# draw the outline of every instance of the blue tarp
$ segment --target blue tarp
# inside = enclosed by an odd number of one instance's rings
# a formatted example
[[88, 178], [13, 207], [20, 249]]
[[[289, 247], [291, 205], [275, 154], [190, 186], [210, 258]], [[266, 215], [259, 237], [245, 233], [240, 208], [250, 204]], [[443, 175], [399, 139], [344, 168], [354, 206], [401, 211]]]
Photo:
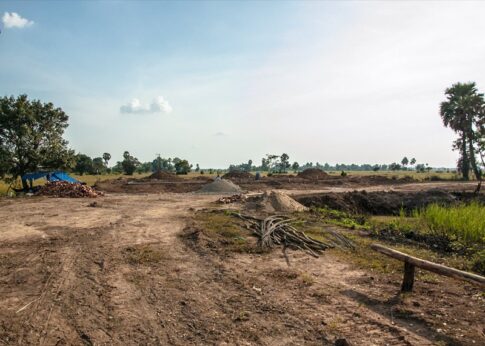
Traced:
[[51, 182], [56, 181], [66, 181], [72, 183], [80, 183], [79, 181], [75, 179], [70, 176], [65, 172], [61, 171], [55, 171], [51, 172], [35, 172], [26, 174], [20, 178], [24, 181], [35, 180], [42, 178], [46, 178], [46, 180]]

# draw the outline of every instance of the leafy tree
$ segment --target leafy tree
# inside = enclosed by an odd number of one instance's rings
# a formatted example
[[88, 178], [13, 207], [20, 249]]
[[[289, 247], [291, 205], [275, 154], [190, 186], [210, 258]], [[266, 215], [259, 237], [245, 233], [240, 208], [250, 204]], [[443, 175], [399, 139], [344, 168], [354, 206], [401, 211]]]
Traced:
[[393, 163], [389, 165], [389, 170], [394, 171], [400, 170], [401, 169], [401, 165], [397, 163]]
[[426, 167], [425, 166], [424, 164], [417, 164], [415, 168], [418, 173], [422, 173], [425, 172]]
[[292, 168], [295, 173], [297, 173], [299, 169], [299, 163], [295, 161], [292, 165]]
[[87, 155], [79, 153], [75, 157], [75, 164], [74, 171], [79, 174], [81, 175], [88, 174], [92, 174], [94, 170], [93, 167], [93, 160]]
[[416, 160], [417, 159], [413, 158], [410, 160], [410, 165], [413, 166], [416, 164]]
[[279, 171], [281, 173], [286, 173], [287, 171], [291, 166], [290, 162], [289, 161], [289, 155], [285, 153], [284, 153], [280, 156]]
[[105, 166], [108, 167], [108, 163], [111, 158], [111, 154], [110, 154], [106, 152], [107, 153], [103, 153], [102, 157], [105, 163]]
[[200, 171], [200, 167], [198, 163], [196, 165], [195, 171], [198, 172]]
[[376, 172], [379, 171], [381, 167], [377, 164], [373, 166], [372, 169], [375, 173]]
[[136, 172], [139, 173], [147, 173], [151, 171], [152, 169], [152, 162], [142, 162], [144, 163], [139, 163], [139, 164], [136, 168]]
[[16, 98], [12, 96], [0, 98], [0, 177], [10, 176], [14, 179], [30, 171], [34, 171], [41, 168], [60, 169], [72, 167], [74, 152], [66, 147], [68, 142], [62, 138], [64, 131], [68, 126], [68, 115], [60, 108], [55, 108], [52, 103], [43, 103], [38, 100], [30, 101], [26, 95], [21, 95]]
[[173, 159], [176, 174], [188, 174], [190, 171], [192, 167], [187, 160], [176, 158]]
[[268, 159], [266, 158], [262, 158], [261, 169], [263, 171], [269, 171], [269, 165], [270, 163]]
[[458, 134], [459, 138], [454, 142], [453, 149], [460, 151], [459, 168], [465, 180], [469, 180], [470, 169], [473, 171], [477, 179], [481, 180], [482, 173], [476, 157], [477, 153], [482, 157], [482, 151], [481, 142], [483, 138], [480, 128], [483, 124], [485, 116], [485, 100], [483, 94], [479, 93], [474, 82], [467, 83], [457, 83], [445, 90], [446, 100], [440, 104], [440, 115], [445, 126], [450, 128]]
[[401, 164], [405, 167], [409, 164], [409, 161], [407, 157], [405, 157], [401, 160]]
[[122, 169], [125, 175], [133, 175], [136, 169], [140, 164], [140, 163], [136, 157], [131, 156], [129, 152], [125, 151], [123, 155], [124, 160], [121, 163]]
[[279, 158], [281, 158], [277, 155], [271, 154], [267, 154], [266, 157], [267, 170], [270, 172], [276, 169], [279, 165]]
[[97, 174], [101, 174], [105, 172], [106, 170], [105, 162], [103, 158], [101, 157], [97, 157], [92, 160], [92, 168], [93, 173]]

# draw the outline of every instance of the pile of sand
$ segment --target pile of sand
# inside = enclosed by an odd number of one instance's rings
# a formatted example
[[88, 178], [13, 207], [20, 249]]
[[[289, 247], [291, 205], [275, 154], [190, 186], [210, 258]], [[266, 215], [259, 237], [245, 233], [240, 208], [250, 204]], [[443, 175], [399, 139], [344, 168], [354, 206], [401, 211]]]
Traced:
[[246, 208], [249, 209], [271, 213], [280, 212], [287, 213], [304, 211], [309, 209], [289, 196], [281, 192], [275, 191], [270, 191], [258, 196], [253, 197], [248, 199], [246, 204]]
[[327, 173], [317, 168], [309, 168], [299, 173], [298, 172], [298, 177], [306, 179], [315, 180], [324, 179], [328, 177]]
[[248, 172], [238, 171], [231, 171], [222, 176], [222, 178], [227, 179], [254, 179], [255, 177], [255, 176]]
[[168, 172], [161, 171], [159, 172], [155, 172], [148, 177], [148, 179], [152, 179], [170, 181], [175, 181], [183, 179], [179, 177], [172, 173]]
[[228, 180], [221, 179], [217, 179], [210, 183], [205, 185], [197, 192], [200, 193], [204, 193], [225, 194], [238, 194], [242, 192], [241, 188], [237, 185]]

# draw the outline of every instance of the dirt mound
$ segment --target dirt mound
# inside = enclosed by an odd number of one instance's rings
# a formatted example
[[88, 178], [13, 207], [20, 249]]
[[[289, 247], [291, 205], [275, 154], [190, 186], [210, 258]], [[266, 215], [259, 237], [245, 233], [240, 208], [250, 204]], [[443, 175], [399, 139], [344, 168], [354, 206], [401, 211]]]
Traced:
[[246, 209], [259, 211], [271, 213], [278, 212], [288, 213], [295, 212], [304, 211], [309, 209], [284, 193], [276, 191], [270, 191], [258, 196], [253, 197], [247, 200]]
[[208, 182], [213, 180], [214, 179], [209, 176], [200, 175], [200, 176], [193, 177], [192, 180], [197, 181], [204, 181]]
[[328, 177], [327, 173], [317, 168], [310, 168], [298, 173], [298, 177], [306, 179], [315, 180], [324, 179]]
[[255, 176], [248, 172], [238, 171], [231, 171], [222, 176], [222, 178], [227, 179], [254, 179], [255, 177]]
[[72, 183], [61, 181], [55, 182], [49, 182], [40, 188], [36, 193], [36, 195], [43, 196], [63, 197], [76, 198], [88, 197], [93, 198], [103, 195], [102, 193], [88, 186], [77, 183]]
[[446, 191], [435, 189], [433, 190], [408, 193], [391, 191], [389, 192], [376, 192], [356, 191], [344, 193], [328, 193], [315, 195], [303, 196], [296, 198], [299, 202], [308, 207], [324, 207], [354, 213], [361, 213], [379, 215], [397, 215], [403, 209], [408, 212], [416, 209], [421, 208], [433, 203], [448, 205], [459, 202], [460, 198]]
[[172, 173], [161, 171], [159, 172], [155, 172], [148, 177], [148, 179], [152, 179], [170, 181], [175, 181], [183, 179], [181, 178], [176, 175]]
[[241, 188], [237, 185], [228, 180], [221, 179], [217, 179], [210, 183], [205, 185], [197, 192], [200, 193], [204, 193], [225, 194], [238, 194], [242, 192]]

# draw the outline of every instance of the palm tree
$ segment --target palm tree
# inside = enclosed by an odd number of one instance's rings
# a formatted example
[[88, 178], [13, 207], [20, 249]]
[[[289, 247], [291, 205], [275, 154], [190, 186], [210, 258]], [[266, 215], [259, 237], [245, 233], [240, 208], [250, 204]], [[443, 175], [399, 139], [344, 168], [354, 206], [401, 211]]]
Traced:
[[111, 155], [110, 154], [106, 152], [105, 154], [104, 152], [102, 157], [105, 163], [106, 167], [108, 167], [108, 163], [111, 158]]
[[479, 140], [476, 129], [477, 119], [483, 112], [485, 105], [484, 95], [479, 93], [474, 82], [468, 83], [459, 83], [453, 84], [451, 88], [446, 89], [445, 93], [447, 100], [441, 103], [440, 111], [440, 115], [445, 126], [450, 128], [459, 134], [459, 138], [454, 142], [454, 147], [460, 151], [461, 155], [460, 160], [461, 166], [460, 168], [465, 180], [469, 180], [469, 172], [471, 167], [477, 179], [481, 180], [481, 171], [476, 161], [477, 141]]

